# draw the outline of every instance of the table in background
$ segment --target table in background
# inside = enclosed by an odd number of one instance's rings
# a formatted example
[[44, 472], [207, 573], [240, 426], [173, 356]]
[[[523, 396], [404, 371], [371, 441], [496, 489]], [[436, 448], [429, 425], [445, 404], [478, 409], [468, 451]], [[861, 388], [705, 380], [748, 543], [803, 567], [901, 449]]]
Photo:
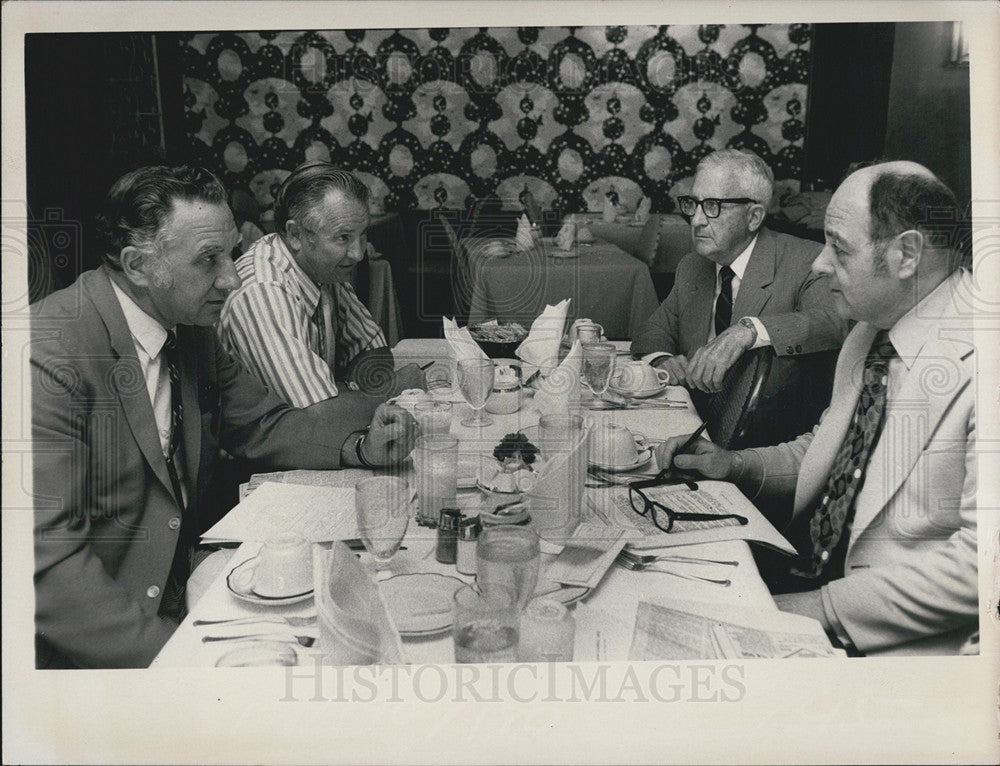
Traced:
[[[579, 619], [581, 630], [620, 620], [622, 609], [629, 609], [641, 600], [658, 596], [736, 605], [776, 612], [775, 604], [758, 573], [748, 544], [741, 540], [686, 546], [684, 554], [740, 562], [738, 567], [722, 570], [699, 566], [697, 574], [729, 577], [732, 581], [730, 588], [690, 581], [655, 572], [632, 572], [612, 565], [597, 588], [584, 599], [587, 608]], [[237, 599], [227, 591], [225, 576], [235, 565], [254, 556], [259, 543], [244, 543], [154, 660], [153, 667], [211, 667], [226, 652], [238, 647], [241, 642], [202, 643], [201, 636], [271, 631], [318, 635], [318, 627], [288, 628], [263, 625], [194, 628], [193, 619], [214, 620], [253, 616], [303, 616], [316, 613], [312, 599], [296, 605], [277, 607], [254, 606]], [[464, 403], [455, 405], [452, 432], [459, 440], [462, 454], [490, 454], [503, 435], [538, 423], [538, 412], [528, 402], [519, 412], [509, 415], [491, 415], [494, 423], [481, 431], [459, 424], [472, 410]], [[692, 431], [700, 422], [689, 402], [687, 410], [592, 411], [587, 413], [602, 421], [618, 423], [652, 438], [662, 438]], [[399, 552], [391, 562], [391, 573], [436, 572], [471, 582], [474, 578], [459, 574], [453, 565], [440, 564], [435, 560], [436, 531], [411, 523], [403, 543], [408, 550]], [[453, 663], [454, 659], [450, 630], [440, 634], [421, 638], [404, 638], [403, 644], [410, 663]], [[446, 341], [437, 339], [407, 339], [393, 348], [400, 362], [442, 359], [447, 352]], [[458, 505], [467, 510], [491, 506], [479, 490], [459, 491]], [[628, 645], [608, 646], [608, 656], [575, 658], [579, 660], [627, 660]], [[351, 469], [338, 473], [348, 487], [367, 472]], [[669, 398], [687, 398], [685, 389], [670, 387]], [[296, 646], [301, 662], [312, 650]], [[543, 554], [543, 567], [554, 557], [550, 554]], [[611, 491], [606, 489], [586, 489], [587, 494]]]
[[615, 245], [598, 241], [591, 245], [579, 245], [570, 253], [571, 257], [561, 257], [551, 240], [543, 240], [539, 246], [507, 256], [490, 255], [489, 240], [470, 238], [460, 242], [462, 259], [466, 265], [472, 290], [469, 323], [495, 318], [502, 322], [519, 322], [527, 328], [548, 304], [555, 304], [566, 298], [571, 298], [567, 319], [586, 317], [602, 325], [608, 338], [618, 340], [634, 337], [658, 305], [655, 289], [647, 266]]

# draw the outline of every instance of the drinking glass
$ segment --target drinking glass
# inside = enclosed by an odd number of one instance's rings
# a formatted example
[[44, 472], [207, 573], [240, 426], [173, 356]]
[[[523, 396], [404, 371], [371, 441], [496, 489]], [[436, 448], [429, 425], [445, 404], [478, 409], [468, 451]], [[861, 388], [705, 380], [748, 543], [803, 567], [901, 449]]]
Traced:
[[582, 344], [583, 356], [584, 378], [587, 386], [595, 397], [600, 398], [607, 390], [615, 367], [616, 353], [615, 347], [609, 343], [588, 343]]
[[457, 365], [457, 377], [460, 390], [466, 401], [473, 410], [473, 415], [461, 421], [462, 426], [484, 427], [491, 424], [493, 420], [483, 415], [482, 410], [492, 390], [494, 379], [495, 369], [493, 361], [489, 359], [470, 359], [459, 361]]
[[504, 525], [485, 529], [479, 536], [476, 549], [477, 581], [481, 588], [500, 586], [512, 590], [518, 611], [522, 610], [533, 596], [539, 572], [540, 558], [539, 537], [533, 530], [524, 527]]
[[545, 464], [545, 477], [537, 481], [533, 494], [545, 498], [545, 505], [533, 506], [532, 515], [539, 533], [545, 539], [554, 542], [566, 542], [579, 522], [585, 481], [587, 473], [587, 459], [589, 435], [588, 423], [581, 415], [567, 414], [550, 414], [541, 416], [539, 423], [538, 447]]
[[518, 651], [518, 662], [569, 662], [573, 660], [575, 629], [575, 621], [563, 604], [555, 600], [546, 598], [537, 598], [529, 604], [522, 615]]
[[395, 477], [379, 476], [365, 479], [355, 484], [356, 517], [360, 537], [365, 547], [375, 560], [376, 569], [383, 568], [399, 549], [408, 525], [410, 494], [409, 488], [405, 480]]
[[453, 598], [453, 623], [452, 630], [456, 663], [482, 663], [515, 662], [519, 635], [519, 613], [512, 591], [501, 586], [479, 586], [467, 585], [457, 590]]
[[458, 439], [448, 436], [420, 436], [417, 440], [413, 456], [418, 503], [418, 523], [425, 526], [437, 526], [441, 509], [445, 507], [454, 507], [457, 491]]
[[432, 402], [420, 402], [415, 405], [413, 414], [422, 435], [433, 436], [438, 435], [447, 436], [450, 431], [452, 412], [452, 403], [443, 401], [436, 401]]

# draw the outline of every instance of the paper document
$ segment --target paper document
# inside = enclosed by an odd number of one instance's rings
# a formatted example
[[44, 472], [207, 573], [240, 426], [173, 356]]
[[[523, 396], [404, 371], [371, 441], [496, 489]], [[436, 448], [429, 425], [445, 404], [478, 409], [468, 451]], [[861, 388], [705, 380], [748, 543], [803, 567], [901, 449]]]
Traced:
[[625, 532], [621, 530], [611, 530], [607, 527], [595, 524], [581, 523], [577, 527], [563, 549], [547, 569], [545, 575], [551, 580], [564, 584], [593, 588], [597, 586], [625, 544]]
[[639, 602], [629, 656], [629, 660], [674, 659], [740, 659], [845, 656], [843, 651], [834, 649], [820, 623], [810, 618], [778, 611], [768, 612], [729, 605], [658, 598]]
[[254, 490], [266, 482], [272, 482], [313, 486], [346, 487], [353, 488], [356, 483], [373, 475], [371, 471], [365, 469], [351, 468], [345, 468], [337, 470], [313, 470], [303, 469], [253, 474], [247, 482], [240, 485], [239, 490], [239, 500], [243, 501]]
[[355, 514], [354, 487], [311, 486], [271, 482], [264, 482], [202, 536], [203, 541], [264, 541], [284, 532], [291, 532], [311, 542], [352, 539], [358, 536]]
[[648, 498], [676, 512], [719, 514], [737, 514], [747, 519], [747, 524], [742, 525], [732, 518], [703, 521], [676, 520], [669, 534], [658, 528], [649, 517], [638, 514], [631, 505], [628, 487], [616, 487], [588, 494], [596, 507], [591, 513], [607, 519], [611, 526], [626, 530], [628, 545], [634, 549], [650, 549], [738, 539], [756, 541], [791, 555], [795, 555], [795, 549], [742, 493], [735, 485], [727, 482], [706, 480], [698, 482], [698, 490], [692, 491], [685, 485], [670, 485], [643, 489]]

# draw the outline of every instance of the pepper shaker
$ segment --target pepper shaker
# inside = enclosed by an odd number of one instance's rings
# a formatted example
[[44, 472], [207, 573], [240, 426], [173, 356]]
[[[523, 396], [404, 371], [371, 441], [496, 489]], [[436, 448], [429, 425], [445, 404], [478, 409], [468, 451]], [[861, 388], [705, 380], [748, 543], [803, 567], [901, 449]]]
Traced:
[[457, 539], [458, 531], [462, 518], [461, 510], [457, 508], [443, 508], [440, 513], [437, 538], [436, 558], [438, 562], [446, 564], [455, 564], [457, 553]]
[[456, 568], [459, 573], [470, 575], [475, 575], [477, 570], [476, 563], [476, 544], [482, 527], [478, 515], [461, 520], [458, 530]]

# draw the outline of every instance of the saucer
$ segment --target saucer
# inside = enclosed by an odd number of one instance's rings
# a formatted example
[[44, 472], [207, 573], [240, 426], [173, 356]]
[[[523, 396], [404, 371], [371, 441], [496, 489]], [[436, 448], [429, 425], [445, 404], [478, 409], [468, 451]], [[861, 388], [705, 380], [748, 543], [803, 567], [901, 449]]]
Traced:
[[588, 459], [589, 465], [609, 473], [626, 472], [640, 468], [648, 464], [652, 457], [653, 453], [651, 447], [645, 446], [641, 450], [637, 456], [636, 460], [633, 464], [617, 465], [605, 464], [594, 461]]
[[402, 636], [426, 636], [444, 632], [452, 627], [452, 604], [454, 593], [467, 583], [455, 577], [434, 573], [411, 573], [395, 575], [379, 583], [383, 599], [397, 629]]
[[279, 606], [295, 604], [307, 600], [313, 596], [313, 588], [301, 593], [278, 597], [261, 596], [253, 591], [250, 584], [256, 564], [257, 557], [253, 557], [233, 568], [227, 576], [227, 588], [233, 595], [242, 600], [254, 604], [270, 606]]
[[609, 390], [613, 393], [623, 397], [640, 398], [650, 398], [666, 390], [669, 384], [663, 383], [656, 387], [637, 391], [632, 391], [618, 387], [613, 384], [609, 386]]

